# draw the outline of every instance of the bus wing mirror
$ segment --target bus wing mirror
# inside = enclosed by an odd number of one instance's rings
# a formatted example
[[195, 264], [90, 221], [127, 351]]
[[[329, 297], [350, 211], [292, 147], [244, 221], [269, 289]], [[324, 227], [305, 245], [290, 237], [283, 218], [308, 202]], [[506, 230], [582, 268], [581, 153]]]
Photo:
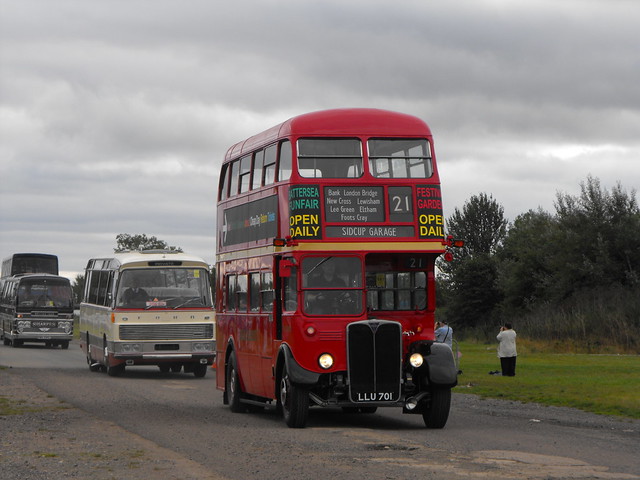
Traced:
[[293, 261], [289, 260], [281, 260], [279, 264], [279, 276], [282, 277], [290, 277], [292, 272], [292, 269], [295, 268], [295, 264]]

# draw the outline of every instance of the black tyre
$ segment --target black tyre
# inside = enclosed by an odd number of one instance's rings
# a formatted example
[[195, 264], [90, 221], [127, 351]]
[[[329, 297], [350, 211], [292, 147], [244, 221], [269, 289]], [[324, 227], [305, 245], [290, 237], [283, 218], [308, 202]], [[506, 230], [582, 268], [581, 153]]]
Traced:
[[69, 345], [69, 341], [62, 341], [60, 344], [61, 348], [64, 349], [68, 349]]
[[121, 364], [114, 366], [110, 365], [110, 361], [109, 361], [107, 345], [105, 339], [104, 348], [104, 357], [106, 373], [110, 376], [114, 376], [113, 377], [121, 375], [125, 369], [125, 365]]
[[241, 403], [242, 393], [240, 382], [235, 355], [236, 354], [232, 352], [228, 360], [226, 371], [225, 386], [230, 408], [232, 412], [237, 413], [246, 412], [246, 406]]
[[207, 365], [205, 364], [198, 364], [193, 367], [192, 371], [195, 377], [201, 378], [206, 376], [207, 370]]
[[298, 386], [292, 383], [285, 365], [283, 365], [281, 377], [280, 381], [279, 396], [278, 402], [286, 424], [291, 428], [304, 428], [307, 422], [309, 406], [309, 396], [308, 391], [305, 387]]
[[451, 388], [436, 389], [438, 388], [432, 390], [429, 407], [423, 412], [423, 419], [427, 428], [440, 429], [446, 425], [449, 415], [451, 400]]
[[91, 372], [96, 372], [100, 370], [100, 364], [94, 361], [91, 357], [90, 352], [89, 334], [87, 331], [86, 336], [87, 355], [86, 357], [87, 363]]

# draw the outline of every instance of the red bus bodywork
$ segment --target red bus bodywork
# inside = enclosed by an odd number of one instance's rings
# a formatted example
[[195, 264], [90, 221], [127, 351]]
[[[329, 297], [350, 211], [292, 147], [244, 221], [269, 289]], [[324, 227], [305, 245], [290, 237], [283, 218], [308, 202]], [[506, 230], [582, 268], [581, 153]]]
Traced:
[[[299, 115], [231, 147], [226, 154], [219, 185], [216, 272], [217, 383], [234, 412], [276, 401], [290, 427], [304, 427], [308, 405], [343, 407], [347, 411], [372, 411], [381, 406], [401, 406], [406, 413], [421, 413], [428, 427], [443, 428], [448, 416], [451, 389], [457, 382], [457, 372], [450, 347], [434, 342], [435, 283], [434, 260], [446, 250], [439, 179], [431, 132], [424, 121], [410, 115], [373, 109], [338, 109]], [[322, 286], [319, 271], [334, 270], [334, 280]]]

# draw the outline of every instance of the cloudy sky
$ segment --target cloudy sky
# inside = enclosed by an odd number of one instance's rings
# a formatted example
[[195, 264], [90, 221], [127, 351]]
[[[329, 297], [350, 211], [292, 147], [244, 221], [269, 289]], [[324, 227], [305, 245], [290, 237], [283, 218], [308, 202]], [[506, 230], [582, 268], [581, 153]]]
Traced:
[[215, 201], [219, 168], [226, 149], [234, 143], [300, 113], [336, 107], [374, 107], [409, 113], [424, 119], [433, 130], [447, 216], [472, 196], [485, 191], [502, 204], [509, 219], [539, 206], [551, 213], [557, 192], [578, 195], [580, 184], [591, 174], [610, 190], [619, 180], [627, 191], [640, 188], [640, 44], [637, 34], [640, 4], [637, 0], [407, 0], [268, 0], [234, 1], [186, 0], [0, 0], [0, 257], [25, 250], [58, 254], [62, 271], [71, 276], [82, 271], [89, 257], [112, 253], [117, 233], [154, 235], [214, 263]]

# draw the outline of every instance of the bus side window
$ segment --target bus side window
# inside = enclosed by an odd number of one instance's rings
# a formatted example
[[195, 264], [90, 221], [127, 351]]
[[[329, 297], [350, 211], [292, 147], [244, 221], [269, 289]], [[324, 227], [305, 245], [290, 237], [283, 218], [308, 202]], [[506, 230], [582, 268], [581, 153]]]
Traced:
[[277, 145], [271, 145], [265, 149], [264, 166], [264, 186], [271, 184], [275, 182], [275, 177]]
[[262, 273], [261, 292], [261, 298], [262, 310], [266, 312], [271, 312], [273, 309], [274, 294], [273, 285], [273, 278], [271, 272]]
[[291, 145], [289, 141], [285, 141], [280, 144], [279, 165], [279, 169], [278, 180], [280, 181], [289, 180], [292, 172], [292, 152]]
[[250, 273], [249, 280], [249, 310], [252, 312], [260, 312], [260, 292], [260, 273], [254, 272]]
[[237, 298], [236, 307], [237, 305], [237, 311], [242, 312], [247, 312], [247, 307], [248, 279], [247, 275], [238, 275], [237, 278], [236, 290]]
[[252, 189], [256, 189], [262, 186], [263, 169], [264, 157], [264, 150], [261, 149], [255, 153], [254, 158], [254, 164], [252, 182]]
[[249, 191], [250, 187], [251, 170], [252, 156], [248, 155], [241, 158], [239, 163], [240, 167], [239, 172], [239, 193], [243, 193]]
[[238, 192], [238, 188], [239, 172], [238, 173], [239, 165], [239, 161], [233, 161], [229, 166], [228, 173], [229, 171], [229, 183], [230, 185], [229, 190], [229, 194], [228, 192], [229, 197], [235, 196]]
[[221, 175], [219, 181], [219, 185], [218, 200], [225, 200], [228, 196], [228, 178], [229, 166], [225, 165], [222, 169]]
[[224, 310], [228, 312], [235, 311], [236, 309], [236, 275], [226, 275], [226, 307]]
[[297, 308], [297, 268], [291, 268], [291, 272], [290, 276], [283, 278], [283, 295], [284, 311], [295, 311]]

